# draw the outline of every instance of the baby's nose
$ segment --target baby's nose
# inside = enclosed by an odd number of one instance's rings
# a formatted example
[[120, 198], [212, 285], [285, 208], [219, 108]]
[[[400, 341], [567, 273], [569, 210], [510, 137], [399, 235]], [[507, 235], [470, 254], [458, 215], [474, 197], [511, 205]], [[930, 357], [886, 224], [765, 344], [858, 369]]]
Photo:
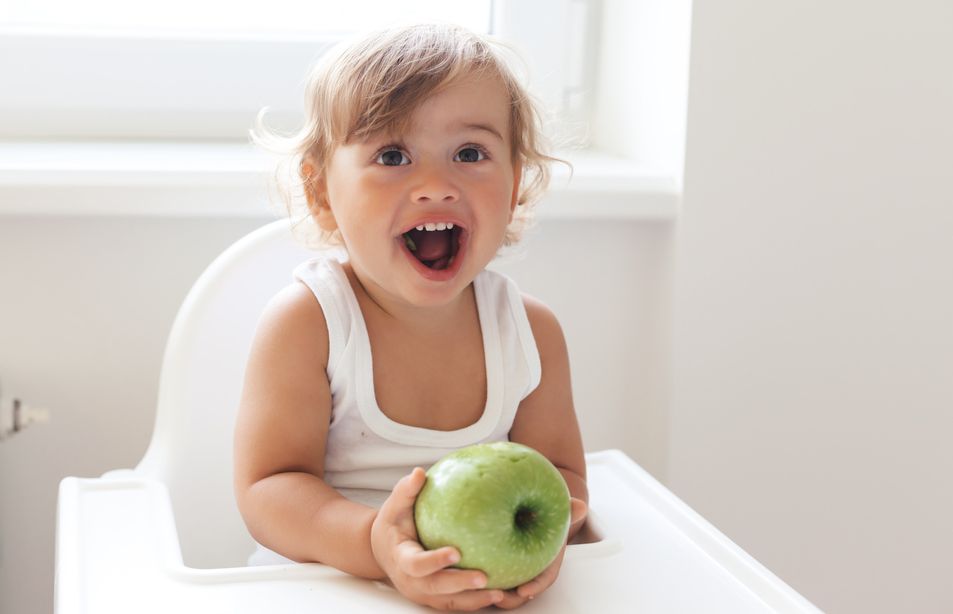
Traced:
[[416, 184], [413, 189], [412, 197], [413, 201], [423, 204], [446, 203], [452, 203], [459, 199], [459, 189], [447, 173], [436, 170], [420, 173]]

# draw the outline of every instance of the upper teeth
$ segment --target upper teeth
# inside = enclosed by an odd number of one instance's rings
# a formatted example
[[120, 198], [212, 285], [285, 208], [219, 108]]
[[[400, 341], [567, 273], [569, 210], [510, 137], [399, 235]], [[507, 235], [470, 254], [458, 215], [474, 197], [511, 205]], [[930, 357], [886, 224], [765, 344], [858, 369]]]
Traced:
[[438, 223], [428, 223], [421, 225], [416, 226], [416, 230], [421, 231], [440, 231], [452, 229], [454, 227], [453, 223], [448, 223], [440, 222]]

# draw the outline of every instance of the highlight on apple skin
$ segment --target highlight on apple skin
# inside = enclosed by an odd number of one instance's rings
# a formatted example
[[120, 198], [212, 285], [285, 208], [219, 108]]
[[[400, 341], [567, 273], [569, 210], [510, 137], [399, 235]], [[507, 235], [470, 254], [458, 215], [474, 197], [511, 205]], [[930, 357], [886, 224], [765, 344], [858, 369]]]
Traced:
[[565, 543], [570, 525], [570, 494], [562, 475], [546, 457], [529, 447], [511, 442], [495, 442], [466, 447], [446, 455], [427, 471], [427, 481], [416, 499], [414, 512], [419, 542], [428, 550], [449, 546], [457, 548], [462, 556], [456, 567], [481, 570], [488, 576], [487, 588], [511, 589], [533, 579], [554, 560]]

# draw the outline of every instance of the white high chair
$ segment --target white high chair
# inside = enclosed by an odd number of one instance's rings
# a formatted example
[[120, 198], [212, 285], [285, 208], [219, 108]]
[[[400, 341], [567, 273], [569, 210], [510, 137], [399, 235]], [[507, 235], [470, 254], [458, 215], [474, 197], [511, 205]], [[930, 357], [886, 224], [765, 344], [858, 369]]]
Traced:
[[[147, 451], [136, 469], [112, 471], [97, 479], [65, 478], [60, 485], [57, 518], [55, 605], [58, 614], [86, 613], [213, 612], [280, 614], [286, 612], [425, 612], [382, 583], [359, 579], [319, 564], [244, 567], [254, 545], [240, 518], [232, 494], [232, 434], [245, 360], [257, 319], [268, 299], [289, 281], [292, 267], [314, 255], [293, 242], [288, 221], [275, 221], [250, 234], [225, 251], [201, 276], [184, 301], [170, 335], [162, 367], [155, 429]], [[520, 611], [552, 614], [600, 612], [693, 613], [818, 612], [816, 608], [717, 531], [622, 453], [606, 451], [587, 454], [590, 496], [590, 527], [579, 544], [569, 545], [557, 583]]]

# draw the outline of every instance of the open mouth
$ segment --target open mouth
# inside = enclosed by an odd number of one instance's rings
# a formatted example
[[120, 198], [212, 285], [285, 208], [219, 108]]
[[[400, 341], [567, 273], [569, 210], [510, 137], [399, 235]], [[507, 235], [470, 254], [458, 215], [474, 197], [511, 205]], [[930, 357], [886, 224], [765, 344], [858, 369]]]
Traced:
[[442, 271], [448, 269], [453, 263], [455, 258], [459, 252], [464, 229], [458, 225], [450, 223], [428, 223], [409, 230], [402, 235], [405, 246], [412, 255], [427, 268], [436, 271]]

